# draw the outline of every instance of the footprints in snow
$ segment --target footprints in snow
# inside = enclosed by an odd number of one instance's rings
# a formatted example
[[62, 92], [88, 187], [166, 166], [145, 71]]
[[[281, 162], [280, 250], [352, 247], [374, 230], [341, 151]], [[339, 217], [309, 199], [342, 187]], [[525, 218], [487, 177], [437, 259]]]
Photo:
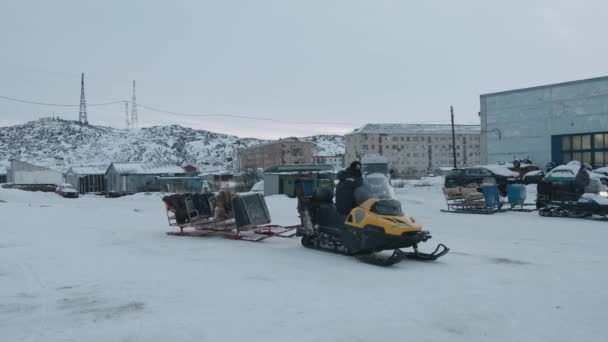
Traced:
[[56, 289], [61, 292], [66, 296], [57, 300], [56, 303], [58, 309], [66, 312], [71, 315], [76, 315], [96, 322], [100, 320], [109, 320], [117, 318], [127, 314], [142, 311], [145, 307], [145, 303], [141, 301], [129, 301], [125, 303], [116, 303], [116, 301], [98, 296], [92, 291], [76, 291], [77, 286], [63, 286]]
[[[83, 290], [78, 288], [78, 286], [62, 286], [55, 289], [60, 295], [59, 299], [56, 299], [54, 305], [56, 309], [65, 313], [78, 319], [95, 322], [120, 318], [127, 315], [143, 311], [146, 305], [145, 302], [134, 300], [126, 301], [98, 296], [93, 290]], [[0, 302], [0, 325], [7, 324], [10, 319], [18, 314], [32, 314], [43, 308], [40, 302], [41, 297], [34, 294], [26, 293], [19, 293], [13, 296], [11, 300]]]
[[140, 301], [132, 301], [122, 304], [116, 305], [101, 297], [91, 296], [83, 295], [85, 296], [80, 296], [64, 298], [57, 300], [57, 307], [61, 310], [66, 311], [73, 315], [83, 316], [91, 318], [95, 322], [101, 320], [110, 320], [124, 315], [130, 313], [141, 311], [145, 308], [145, 303]]

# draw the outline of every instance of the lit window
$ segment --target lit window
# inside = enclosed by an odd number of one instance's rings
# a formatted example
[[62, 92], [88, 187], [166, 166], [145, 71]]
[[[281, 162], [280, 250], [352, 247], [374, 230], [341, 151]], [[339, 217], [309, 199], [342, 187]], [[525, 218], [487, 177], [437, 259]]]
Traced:
[[580, 150], [582, 145], [581, 138], [581, 136], [572, 136], [572, 145], [571, 149], [576, 150]]
[[583, 152], [582, 155], [582, 162], [585, 163], [591, 164], [591, 152]]
[[604, 142], [604, 134], [595, 134], [594, 137], [594, 141], [595, 147], [596, 149], [605, 147]]
[[582, 138], [582, 149], [591, 149], [591, 136], [589, 135], [583, 135]]
[[604, 152], [595, 152], [594, 154], [595, 162], [594, 160], [595, 164], [596, 167], [605, 165]]

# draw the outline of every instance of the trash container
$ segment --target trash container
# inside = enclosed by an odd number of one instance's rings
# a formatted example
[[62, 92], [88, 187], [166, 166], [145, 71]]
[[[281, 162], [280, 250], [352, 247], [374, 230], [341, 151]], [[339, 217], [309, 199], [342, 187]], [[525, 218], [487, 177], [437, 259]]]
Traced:
[[509, 184], [507, 188], [507, 190], [508, 196], [507, 194], [509, 204], [519, 204], [523, 203], [526, 199], [526, 189], [525, 185], [521, 184]]
[[484, 200], [486, 209], [487, 208], [496, 208], [500, 206], [500, 197], [498, 189], [496, 185], [484, 185], [482, 189], [483, 191]]

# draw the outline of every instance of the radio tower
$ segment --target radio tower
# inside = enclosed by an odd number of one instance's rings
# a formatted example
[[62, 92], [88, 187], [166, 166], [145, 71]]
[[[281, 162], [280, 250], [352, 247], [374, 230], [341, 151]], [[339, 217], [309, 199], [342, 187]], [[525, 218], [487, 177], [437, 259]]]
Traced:
[[79, 122], [82, 124], [88, 125], [87, 115], [86, 104], [85, 96], [84, 83], [84, 73], [82, 73], [81, 76], [81, 94], [80, 103], [79, 118]]
[[130, 120], [128, 108], [128, 101], [125, 101], [125, 110], [126, 128], [129, 129], [130, 127]]
[[138, 126], [138, 116], [137, 112], [136, 95], [136, 83], [134, 79], [133, 82], [133, 93], [132, 100], [131, 119], [131, 124], [132, 128], [137, 128]]

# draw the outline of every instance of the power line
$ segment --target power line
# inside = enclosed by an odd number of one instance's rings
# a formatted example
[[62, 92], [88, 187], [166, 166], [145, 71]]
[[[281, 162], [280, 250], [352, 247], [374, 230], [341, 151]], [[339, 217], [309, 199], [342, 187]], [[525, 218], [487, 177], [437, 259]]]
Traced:
[[353, 125], [353, 123], [341, 122], [334, 122], [300, 121], [293, 121], [276, 119], [264, 117], [256, 117], [239, 115], [227, 114], [197, 114], [176, 112], [165, 110], [160, 109], [144, 105], [138, 102], [138, 106], [149, 110], [168, 114], [173, 115], [181, 116], [202, 117], [219, 117], [236, 118], [254, 120], [274, 122], [292, 124], [320, 124], [343, 125]]
[[[335, 122], [313, 121], [298, 121], [284, 120], [265, 117], [258, 117], [230, 114], [207, 114], [187, 113], [165, 110], [137, 103], [137, 106], [148, 110], [177, 116], [200, 117], [206, 117], [231, 118], [252, 120], [290, 124], [329, 125], [338, 125], [359, 126], [363, 123], [349, 122]], [[24, 100], [0, 95], [0, 99], [17, 102], [36, 105], [58, 107], [79, 107], [79, 104], [65, 104], [51, 103], [28, 100]], [[128, 103], [130, 101], [124, 100], [117, 101], [111, 101], [111, 102], [87, 104], [88, 107], [93, 106], [105, 106]], [[414, 122], [410, 122], [409, 124], [448, 124], [450, 123], [443, 120], [436, 120], [438, 121]]]
[[[79, 104], [67, 104], [47, 103], [34, 101], [24, 100], [8, 97], [0, 95], [0, 98], [11, 101], [30, 104], [47, 106], [64, 107], [78, 107], [81, 105]], [[104, 106], [127, 102], [125, 101], [112, 101], [114, 102], [99, 103], [91, 104], [87, 104], [87, 106]]]

